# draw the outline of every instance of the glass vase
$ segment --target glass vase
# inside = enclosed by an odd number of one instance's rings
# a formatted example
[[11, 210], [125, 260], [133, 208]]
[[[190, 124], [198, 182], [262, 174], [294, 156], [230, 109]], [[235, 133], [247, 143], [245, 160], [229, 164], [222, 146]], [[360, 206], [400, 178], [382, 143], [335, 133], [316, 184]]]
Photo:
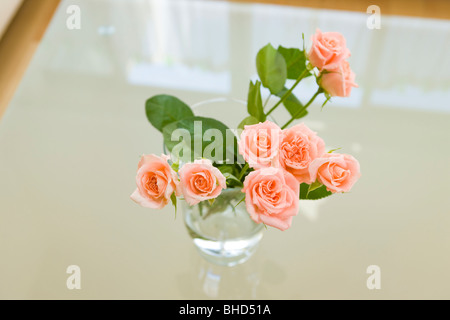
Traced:
[[225, 189], [213, 202], [205, 201], [193, 206], [189, 206], [184, 200], [182, 203], [182, 209], [186, 228], [201, 256], [208, 261], [218, 265], [233, 266], [247, 261], [256, 250], [259, 243], [263, 235], [263, 226], [254, 222], [247, 211], [244, 202], [240, 202], [244, 195], [239, 188]]

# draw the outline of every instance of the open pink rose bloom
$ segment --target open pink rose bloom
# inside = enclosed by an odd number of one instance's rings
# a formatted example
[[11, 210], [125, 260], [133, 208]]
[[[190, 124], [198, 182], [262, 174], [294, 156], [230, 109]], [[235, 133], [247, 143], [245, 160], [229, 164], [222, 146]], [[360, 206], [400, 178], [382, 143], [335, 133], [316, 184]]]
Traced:
[[310, 175], [309, 166], [311, 162], [325, 153], [325, 143], [316, 133], [309, 129], [304, 123], [293, 126], [289, 129], [284, 130], [280, 150], [280, 162], [283, 168], [294, 175], [299, 183], [310, 183], [314, 182]]
[[299, 184], [293, 175], [281, 168], [270, 167], [257, 170], [250, 173], [245, 180], [243, 191], [246, 196], [246, 207], [251, 217], [255, 222], [264, 224], [275, 227], [281, 230], [287, 230], [291, 225], [293, 216], [298, 215], [299, 201]]
[[312, 45], [308, 55], [309, 60], [312, 65], [320, 70], [329, 70], [337, 68], [340, 64], [343, 61], [350, 56], [350, 52], [346, 45], [346, 41], [342, 34], [335, 32], [327, 32], [323, 33], [317, 28], [316, 34], [311, 37], [312, 41]]
[[316, 179], [324, 185], [325, 185], [328, 190], [334, 193], [339, 192], [349, 192], [353, 185], [360, 177], [360, 168], [359, 163], [353, 156], [344, 154], [330, 153], [332, 154], [325, 154], [320, 158], [317, 159], [312, 162], [309, 168], [310, 174], [313, 180], [316, 181]]
[[185, 199], [191, 206], [205, 200], [213, 199], [220, 195], [222, 189], [226, 189], [226, 179], [220, 171], [212, 165], [211, 161], [206, 159], [199, 160], [195, 160], [193, 163], [186, 163], [179, 171], [181, 183], [181, 189]]
[[177, 174], [171, 168], [167, 161], [168, 157], [164, 155], [160, 157], [153, 155], [143, 155], [138, 165], [138, 169], [136, 179], [137, 188], [130, 198], [144, 207], [156, 209], [162, 208], [169, 203], [170, 198], [173, 193], [179, 194], [179, 186]]

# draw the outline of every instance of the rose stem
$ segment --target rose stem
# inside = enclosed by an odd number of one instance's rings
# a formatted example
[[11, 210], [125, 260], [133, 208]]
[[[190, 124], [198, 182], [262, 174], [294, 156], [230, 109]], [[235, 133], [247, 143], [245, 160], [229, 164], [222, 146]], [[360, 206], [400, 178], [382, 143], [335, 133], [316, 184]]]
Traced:
[[309, 72], [309, 70], [307, 69], [305, 69], [293, 85], [281, 98], [271, 109], [267, 112], [266, 117], [272, 113], [280, 104], [286, 100], [288, 96], [292, 93], [293, 90], [298, 84]]
[[280, 128], [283, 129], [284, 129], [291, 123], [303, 112], [304, 112], [315, 99], [319, 94], [323, 92], [321, 88], [319, 88], [315, 94], [313, 96], [307, 103], [303, 108], [299, 109], [289, 121]]
[[239, 175], [238, 180], [241, 180], [245, 173], [248, 169], [249, 168], [249, 164], [247, 162], [241, 171]]

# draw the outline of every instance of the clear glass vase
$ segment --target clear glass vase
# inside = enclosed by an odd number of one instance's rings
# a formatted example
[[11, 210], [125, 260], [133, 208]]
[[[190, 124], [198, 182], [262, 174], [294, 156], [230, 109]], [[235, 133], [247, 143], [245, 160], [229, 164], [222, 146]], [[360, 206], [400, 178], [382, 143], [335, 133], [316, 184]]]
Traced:
[[184, 200], [182, 203], [182, 210], [186, 227], [191, 237], [201, 256], [210, 262], [220, 265], [229, 266], [233, 266], [247, 261], [256, 250], [259, 243], [263, 235], [263, 226], [254, 222], [247, 211], [244, 202], [239, 203], [242, 199], [244, 195], [241, 190], [237, 188], [223, 190], [221, 194], [214, 202], [205, 201], [193, 206], [189, 206]]

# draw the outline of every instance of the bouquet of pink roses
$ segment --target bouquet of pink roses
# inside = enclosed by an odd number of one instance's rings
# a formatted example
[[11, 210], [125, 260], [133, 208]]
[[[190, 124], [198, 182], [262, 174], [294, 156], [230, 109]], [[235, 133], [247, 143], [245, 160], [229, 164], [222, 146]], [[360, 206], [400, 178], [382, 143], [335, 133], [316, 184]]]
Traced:
[[[162, 133], [165, 145], [171, 156], [143, 155], [139, 163], [136, 179], [137, 188], [130, 198], [144, 207], [159, 209], [171, 202], [176, 207], [178, 197], [182, 197], [191, 206], [207, 201], [211, 203], [227, 188], [241, 188], [247, 211], [253, 221], [285, 230], [291, 226], [293, 216], [297, 215], [299, 208], [299, 199], [319, 200], [334, 193], [348, 192], [361, 175], [358, 161], [350, 155], [325, 150], [325, 142], [303, 123], [288, 127], [293, 122], [307, 115], [307, 109], [320, 94], [324, 94], [326, 99], [322, 107], [334, 96], [346, 97], [350, 95], [352, 87], [356, 87], [355, 76], [346, 60], [350, 55], [343, 36], [335, 32], [323, 33], [319, 29], [312, 37], [312, 45], [309, 51], [297, 48], [274, 47], [268, 44], [259, 51], [256, 58], [256, 64], [259, 80], [250, 82], [247, 101], [248, 117], [242, 120], [237, 129], [231, 129], [216, 119], [196, 116], [188, 105], [173, 96], [159, 95], [151, 97], [146, 103], [146, 114], [151, 124]], [[318, 86], [317, 91], [306, 104], [302, 104], [292, 91], [304, 78], [314, 76]], [[271, 113], [282, 104], [286, 108], [292, 118], [281, 126], [268, 119]], [[261, 96], [261, 86], [268, 88], [270, 95], [280, 98], [267, 112]], [[290, 88], [286, 88], [287, 79], [296, 80]]]

